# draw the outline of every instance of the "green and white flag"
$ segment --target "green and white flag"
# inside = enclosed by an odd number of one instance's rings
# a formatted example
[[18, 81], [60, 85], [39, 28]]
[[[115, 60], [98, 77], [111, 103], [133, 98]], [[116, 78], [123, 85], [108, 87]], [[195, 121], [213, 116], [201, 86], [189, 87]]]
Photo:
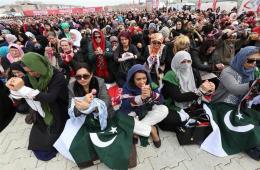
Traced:
[[201, 146], [201, 150], [202, 149], [212, 154], [217, 156], [222, 157], [229, 155], [238, 153], [257, 146], [260, 146], [260, 129], [259, 125], [260, 121], [260, 113], [254, 110], [250, 109], [242, 109], [238, 114], [237, 106], [225, 103], [216, 103], [208, 105], [204, 104], [203, 106], [206, 112], [210, 117], [210, 122], [212, 126], [213, 131], [204, 141]]
[[[54, 147], [65, 157], [73, 161], [78, 165], [83, 165], [93, 159], [97, 154], [99, 159], [111, 169], [127, 169], [128, 165], [128, 160], [131, 152], [134, 122], [133, 118], [129, 116], [125, 115], [121, 113], [117, 113], [115, 117], [108, 121], [108, 125], [104, 131], [96, 131], [90, 128], [89, 125], [93, 119], [89, 119], [85, 115], [67, 120], [64, 130], [58, 140], [55, 142]], [[98, 121], [95, 123], [98, 124]]]

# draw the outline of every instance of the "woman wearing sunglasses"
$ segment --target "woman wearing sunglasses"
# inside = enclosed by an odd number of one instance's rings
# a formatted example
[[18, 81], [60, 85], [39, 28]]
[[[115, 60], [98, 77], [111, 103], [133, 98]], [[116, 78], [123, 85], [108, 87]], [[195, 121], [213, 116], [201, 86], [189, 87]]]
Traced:
[[163, 121], [159, 123], [160, 128], [164, 130], [175, 131], [177, 127], [181, 125], [185, 121], [189, 118], [189, 115], [191, 111], [191, 108], [200, 108], [199, 104], [202, 99], [206, 99], [203, 96], [212, 94], [215, 90], [215, 86], [213, 82], [206, 81], [201, 84], [200, 78], [195, 77], [193, 73], [192, 66], [192, 62], [191, 57], [189, 53], [185, 51], [180, 51], [175, 54], [172, 60], [171, 65], [172, 70], [168, 71], [163, 78], [164, 85], [161, 91], [165, 99], [165, 103], [169, 109], [169, 113], [167, 117]]
[[[100, 99], [104, 101], [108, 107], [108, 113], [112, 113], [112, 108], [110, 98], [108, 95], [104, 81], [104, 80], [93, 75], [94, 71], [90, 64], [84, 63], [77, 63], [75, 67], [75, 78], [76, 80], [70, 83], [68, 87], [69, 89], [69, 100], [70, 102], [73, 97], [81, 97], [91, 93], [93, 89], [94, 91], [95, 89], [95, 96]], [[80, 110], [88, 105], [93, 99], [93, 94], [92, 97], [87, 98], [87, 100], [85, 101], [76, 100], [75, 105], [75, 107], [79, 110]], [[81, 113], [79, 112], [75, 112], [79, 114]]]
[[116, 66], [113, 66], [113, 53], [111, 48], [111, 44], [107, 41], [105, 40], [103, 32], [97, 29], [94, 29], [93, 28], [91, 40], [93, 42], [89, 44], [88, 61], [90, 61], [91, 64], [95, 66], [94, 69], [94, 73], [95, 75], [104, 79], [106, 83], [110, 83], [114, 82], [114, 78], [113, 73], [116, 72], [112, 69]]
[[243, 96], [247, 93], [250, 87], [252, 82], [256, 79], [259, 78], [259, 72], [257, 67], [256, 66], [256, 61], [260, 59], [260, 48], [258, 47], [252, 46], [248, 46], [246, 47], [241, 49], [236, 55], [231, 62], [229, 67], [225, 68], [221, 73], [220, 78], [220, 83], [213, 98], [214, 103], [215, 102], [225, 102], [238, 105]]
[[151, 75], [152, 81], [156, 83], [157, 85], [162, 86], [162, 79], [165, 66], [164, 59], [162, 56], [164, 46], [163, 41], [163, 35], [160, 33], [155, 33], [150, 36], [151, 42], [147, 47], [145, 50], [144, 54], [144, 58], [146, 59], [145, 63], [145, 67], [149, 70]]

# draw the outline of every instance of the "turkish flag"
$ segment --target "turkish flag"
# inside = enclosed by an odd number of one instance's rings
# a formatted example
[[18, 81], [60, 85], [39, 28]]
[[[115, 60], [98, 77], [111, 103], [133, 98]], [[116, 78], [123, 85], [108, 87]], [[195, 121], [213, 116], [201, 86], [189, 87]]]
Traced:
[[216, 10], [217, 6], [217, 0], [213, 0], [213, 6], [212, 7], [214, 11]]
[[201, 0], [198, 0], [197, 4], [197, 8], [200, 9], [201, 9], [201, 2], [202, 4]]

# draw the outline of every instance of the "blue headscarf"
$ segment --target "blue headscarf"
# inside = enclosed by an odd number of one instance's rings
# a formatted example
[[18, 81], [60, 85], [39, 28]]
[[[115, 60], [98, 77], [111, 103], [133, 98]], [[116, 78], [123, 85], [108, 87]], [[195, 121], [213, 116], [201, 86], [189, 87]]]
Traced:
[[129, 91], [134, 94], [139, 94], [141, 93], [141, 89], [137, 88], [138, 87], [133, 87], [133, 84], [131, 84], [132, 77], [134, 76], [136, 72], [140, 71], [144, 71], [145, 72], [147, 76], [147, 80], [150, 85], [152, 82], [149, 72], [147, 70], [144, 65], [138, 64], [137, 64], [133, 66], [128, 70], [127, 76], [127, 80], [125, 86], [125, 88]]
[[244, 66], [243, 66], [249, 56], [258, 52], [259, 52], [260, 48], [259, 48], [255, 46], [248, 46], [244, 48], [243, 48], [237, 53], [233, 59], [230, 64], [231, 67], [242, 76], [242, 82], [245, 83], [246, 83], [254, 79], [254, 68], [250, 69], [245, 69]]
[[6, 57], [9, 51], [9, 50], [8, 46], [4, 46], [0, 47], [0, 59], [2, 57]]

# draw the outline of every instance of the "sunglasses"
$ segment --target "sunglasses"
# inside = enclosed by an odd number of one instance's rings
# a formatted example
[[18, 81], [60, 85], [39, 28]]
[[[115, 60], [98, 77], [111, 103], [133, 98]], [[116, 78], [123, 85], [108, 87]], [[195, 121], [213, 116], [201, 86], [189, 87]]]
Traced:
[[81, 79], [85, 80], [89, 79], [91, 76], [92, 75], [84, 74], [82, 75], [75, 75], [75, 79], [78, 80], [83, 80]]
[[152, 44], [157, 45], [161, 45], [162, 43], [158, 41], [152, 41]]
[[247, 63], [252, 64], [256, 62], [256, 60], [254, 59], [247, 59]]
[[95, 39], [100, 38], [102, 37], [100, 36], [94, 36]]

